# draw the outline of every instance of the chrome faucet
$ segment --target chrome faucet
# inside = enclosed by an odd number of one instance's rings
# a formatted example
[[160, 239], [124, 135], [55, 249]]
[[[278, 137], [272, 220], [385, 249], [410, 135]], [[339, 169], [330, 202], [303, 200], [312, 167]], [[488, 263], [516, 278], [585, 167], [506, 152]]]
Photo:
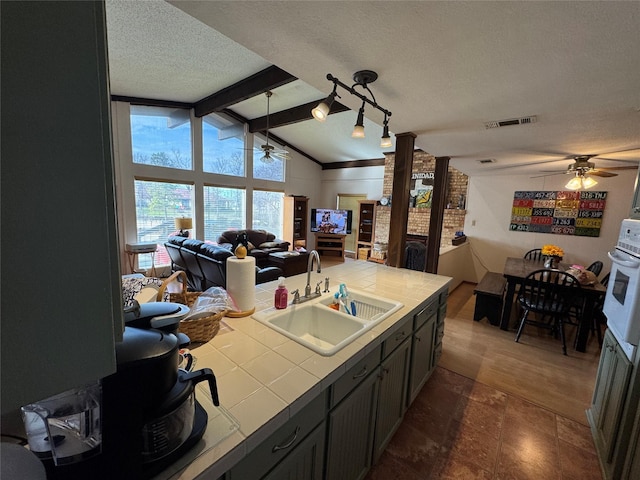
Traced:
[[316, 285], [315, 291], [313, 294], [311, 291], [311, 272], [313, 268], [313, 261], [315, 257], [317, 268], [317, 273], [321, 273], [321, 264], [319, 255], [316, 250], [312, 250], [309, 254], [307, 269], [307, 282], [305, 288], [305, 292], [304, 297], [301, 297], [297, 290], [293, 291], [294, 297], [292, 303], [293, 305], [303, 303], [308, 300], [321, 296], [321, 290], [320, 286], [323, 282], [318, 282]]
[[321, 273], [321, 264], [319, 255], [316, 250], [312, 250], [309, 255], [307, 269], [307, 282], [305, 288], [305, 298], [309, 298], [311, 295], [311, 290], [310, 279], [311, 271], [313, 268], [313, 261], [315, 257], [317, 268], [317, 273]]

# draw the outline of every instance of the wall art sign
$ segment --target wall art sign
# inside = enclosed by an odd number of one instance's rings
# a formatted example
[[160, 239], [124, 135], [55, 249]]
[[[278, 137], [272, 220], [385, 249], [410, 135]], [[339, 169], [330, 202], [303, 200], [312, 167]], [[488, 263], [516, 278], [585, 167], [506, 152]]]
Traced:
[[607, 192], [599, 191], [515, 191], [514, 196], [510, 227], [511, 231], [543, 233], [595, 237], [599, 237], [606, 202]]
[[418, 208], [431, 208], [432, 204], [432, 198], [434, 178], [434, 172], [421, 172], [412, 174], [410, 188], [411, 206], [414, 206]]

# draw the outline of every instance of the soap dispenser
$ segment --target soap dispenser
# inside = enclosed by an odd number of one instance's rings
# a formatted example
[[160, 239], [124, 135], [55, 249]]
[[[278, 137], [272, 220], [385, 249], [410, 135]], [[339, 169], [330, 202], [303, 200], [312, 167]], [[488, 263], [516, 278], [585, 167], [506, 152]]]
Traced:
[[288, 291], [284, 283], [286, 277], [279, 277], [279, 283], [274, 296], [274, 307], [277, 309], [283, 309], [287, 308], [288, 298]]

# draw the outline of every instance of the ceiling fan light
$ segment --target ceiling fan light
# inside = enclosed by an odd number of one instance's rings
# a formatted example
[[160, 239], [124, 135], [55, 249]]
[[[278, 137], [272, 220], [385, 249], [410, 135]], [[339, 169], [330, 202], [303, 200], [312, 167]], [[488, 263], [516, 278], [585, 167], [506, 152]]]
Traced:
[[570, 190], [577, 190], [581, 188], [582, 186], [582, 182], [580, 177], [576, 176], [575, 175], [564, 187]]
[[274, 162], [274, 160], [271, 156], [269, 151], [265, 151], [264, 155], [260, 158], [260, 161], [266, 164], [270, 164]]
[[598, 182], [596, 181], [591, 177], [584, 176], [582, 180], [582, 185], [584, 189], [588, 189], [598, 184]]

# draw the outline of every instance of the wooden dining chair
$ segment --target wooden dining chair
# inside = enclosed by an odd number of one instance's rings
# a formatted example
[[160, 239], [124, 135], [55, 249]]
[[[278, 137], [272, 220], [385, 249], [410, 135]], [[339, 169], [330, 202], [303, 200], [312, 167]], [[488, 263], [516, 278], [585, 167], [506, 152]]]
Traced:
[[535, 249], [529, 250], [524, 256], [525, 259], [538, 261], [542, 260], [543, 254], [542, 256], [542, 251], [539, 247]]
[[[563, 354], [567, 355], [564, 327], [564, 322], [568, 315], [569, 310], [574, 302], [575, 298], [579, 296], [581, 288], [578, 279], [571, 274], [555, 269], [540, 269], [532, 272], [525, 278], [518, 296], [518, 302], [523, 310], [515, 340], [518, 343], [526, 323], [539, 327], [549, 329], [554, 333], [559, 333], [563, 349]], [[531, 313], [540, 317], [528, 318]]]
[[[602, 347], [603, 342], [602, 331], [602, 325], [606, 326], [607, 320], [603, 312], [604, 302], [604, 297], [596, 301], [593, 311], [593, 323], [590, 328], [591, 333], [595, 334], [597, 338], [599, 346]], [[568, 316], [569, 316], [569, 323], [579, 325], [584, 309], [584, 303], [583, 299], [578, 298], [570, 308]], [[600, 282], [603, 286], [607, 287], [609, 281], [610, 273], [607, 273]]]
[[601, 261], [596, 261], [587, 267], [587, 271], [588, 270], [592, 272], [598, 277], [600, 274], [603, 268], [603, 262]]

